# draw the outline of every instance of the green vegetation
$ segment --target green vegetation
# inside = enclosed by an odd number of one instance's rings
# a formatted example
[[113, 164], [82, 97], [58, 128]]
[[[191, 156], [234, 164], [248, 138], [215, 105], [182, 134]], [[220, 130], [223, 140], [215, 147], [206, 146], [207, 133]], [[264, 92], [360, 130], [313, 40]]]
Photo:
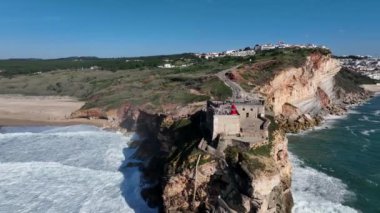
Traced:
[[287, 68], [292, 67], [301, 67], [305, 62], [308, 56], [314, 53], [325, 55], [331, 54], [330, 50], [315, 48], [311, 49], [305, 48], [286, 48], [282, 49], [277, 49], [258, 52], [255, 56], [249, 58], [250, 62], [246, 63], [250, 68], [247, 70], [243, 69], [240, 73], [243, 79], [239, 83], [245, 90], [249, 91], [259, 85], [262, 85], [272, 80], [275, 75], [280, 71]]
[[88, 69], [92, 67], [96, 67], [102, 70], [114, 71], [121, 70], [135, 69], [154, 68], [163, 64], [165, 60], [172, 62], [179, 65], [186, 63], [195, 62], [199, 60], [192, 54], [184, 54], [157, 56], [126, 58], [108, 58], [86, 57], [75, 57], [56, 59], [49, 59], [45, 60], [39, 59], [16, 59], [0, 60], [0, 70], [4, 71], [0, 74], [4, 76], [10, 76], [22, 74], [32, 74], [38, 72], [45, 72], [57, 70], [79, 70]]
[[248, 151], [249, 154], [257, 156], [263, 156], [270, 157], [271, 151], [273, 146], [272, 143], [268, 143], [268, 144], [263, 145], [256, 148], [253, 148]]
[[248, 171], [252, 173], [253, 174], [254, 174], [258, 171], [262, 171], [266, 169], [266, 164], [265, 164], [258, 159], [257, 158], [253, 158], [251, 159], [247, 159], [244, 161], [246, 166], [247, 166]]
[[267, 144], [262, 145], [258, 147], [254, 147], [247, 152], [251, 155], [255, 156], [259, 156], [270, 157], [273, 147], [274, 136], [275, 132], [280, 130], [279, 126], [276, 122], [274, 117], [269, 115], [266, 115], [266, 116], [271, 122], [268, 128], [269, 136], [269, 140]]
[[[194, 54], [188, 53], [183, 54], [167, 55], [140, 57], [126, 58], [108, 58], [86, 57], [75, 57], [56, 59], [12, 59], [0, 60], [0, 75], [8, 77], [18, 75], [33, 74], [43, 72], [47, 72], [61, 70], [73, 70], [80, 71], [92, 69], [109, 71], [128, 70], [138, 69], [142, 70], [155, 68], [166, 63], [169, 63], [177, 66], [179, 68], [174, 68], [174, 73], [185, 72], [191, 72], [214, 73], [220, 71], [229, 66], [233, 66], [237, 64], [246, 61], [246, 59], [238, 57], [227, 57], [208, 60], [197, 58]], [[182, 65], [187, 65], [183, 67]]]
[[266, 119], [267, 117], [271, 122], [268, 128], [269, 136], [269, 142], [272, 143], [274, 139], [274, 134], [275, 132], [280, 130], [280, 128], [274, 117], [270, 115], [266, 115]]
[[9, 77], [0, 77], [0, 92], [4, 94], [47, 95], [65, 95], [77, 97], [87, 102], [84, 108], [99, 107], [111, 108], [119, 106], [126, 102], [145, 107], [159, 112], [165, 104], [170, 104], [185, 105], [189, 103], [212, 99], [223, 100], [232, 95], [230, 89], [215, 77], [205, 75], [202, 71], [189, 72], [177, 72], [176, 70], [155, 68], [140, 70], [138, 69], [112, 72], [96, 70], [80, 71], [57, 71], [31, 75], [20, 75]]
[[[189, 103], [210, 100], [224, 100], [232, 95], [232, 90], [213, 75], [217, 72], [240, 64], [263, 65], [260, 69], [243, 73], [244, 82], [239, 82], [247, 90], [270, 79], [280, 67], [301, 65], [308, 54], [317, 51], [323, 51], [316, 49], [296, 49], [283, 49], [259, 52], [255, 57], [225, 57], [208, 60], [196, 58], [193, 54], [187, 54], [130, 58], [124, 58], [104, 59], [92, 57], [78, 57], [46, 60], [32, 59], [22, 59], [0, 60], [0, 93], [7, 94], [42, 95], [66, 95], [76, 97], [86, 102], [85, 108], [99, 107], [106, 108], [118, 107], [125, 103], [129, 103], [140, 106], [149, 111], [162, 112], [173, 104], [183, 106]], [[170, 70], [157, 67], [166, 63], [170, 63], [179, 66]], [[253, 85], [246, 82], [253, 82]], [[190, 66], [180, 66], [185, 64]]]
[[215, 97], [216, 100], [224, 100], [232, 96], [232, 92], [230, 88], [223, 83], [223, 82], [216, 78], [211, 78], [213, 79], [209, 80], [207, 84], [203, 84], [201, 87], [203, 91], [207, 91], [207, 94], [213, 97]]
[[[103, 59], [92, 57], [80, 57], [48, 60], [26, 59], [0, 60], [0, 93], [7, 94], [42, 95], [66, 95], [76, 97], [86, 102], [85, 108], [99, 107], [106, 108], [118, 107], [125, 103], [129, 103], [140, 106], [149, 111], [160, 112], [165, 111], [165, 107], [174, 104], [181, 106], [191, 103], [213, 99], [218, 100], [224, 100], [232, 95], [231, 89], [213, 75], [221, 70], [229, 68], [247, 60], [243, 58], [229, 57], [208, 60], [196, 58], [193, 54], [129, 58]], [[179, 68], [167, 69], [158, 68], [158, 66], [166, 63], [176, 64]], [[190, 66], [180, 66], [185, 64]]]
[[375, 84], [380, 82], [380, 81], [372, 79], [357, 72], [351, 71], [345, 68], [343, 68], [335, 77], [336, 85], [341, 88], [347, 92], [354, 92], [363, 91], [363, 89], [358, 85], [367, 84]]
[[198, 156], [201, 155], [201, 158], [199, 164], [200, 165], [204, 164], [213, 160], [211, 156], [199, 150], [197, 147], [199, 143], [202, 138], [202, 133], [199, 127], [200, 114], [199, 113], [188, 119], [182, 119], [174, 122], [163, 134], [167, 133], [171, 138], [171, 147], [168, 156], [166, 160], [169, 167], [169, 173], [174, 174], [182, 171], [187, 168], [193, 168], [195, 167]]
[[330, 50], [326, 49], [316, 48], [286, 48], [282, 49], [278, 49], [263, 51], [260, 52], [254, 56], [253, 61], [255, 62], [263, 60], [273, 60], [277, 62], [276, 65], [281, 68], [293, 66], [296, 67], [301, 67], [305, 63], [307, 56], [309, 56], [312, 54], [319, 53], [317, 54], [327, 55], [331, 54]]
[[249, 156], [270, 158], [273, 147], [274, 133], [279, 130], [279, 126], [278, 125], [275, 121], [273, 116], [270, 116], [266, 115], [267, 118], [271, 120], [271, 123], [268, 129], [269, 133], [269, 142], [253, 148], [249, 150], [242, 150], [235, 146], [231, 147], [228, 147], [225, 151], [226, 158], [227, 162], [234, 164], [236, 164], [239, 160], [239, 158], [245, 159], [249, 159]]
[[172, 131], [179, 130], [179, 129], [191, 124], [191, 120], [189, 119], [181, 119], [176, 121], [171, 125], [171, 127]]
[[266, 163], [263, 162], [270, 162], [272, 159], [270, 155], [272, 147], [272, 145], [270, 144], [265, 144], [263, 145], [258, 147], [250, 150], [243, 150], [239, 148], [236, 146], [228, 147], [225, 151], [226, 160], [228, 164], [234, 167], [240, 167], [240, 163], [244, 164], [251, 173], [254, 174], [258, 171], [263, 171], [267, 169], [270, 169], [270, 167], [266, 168]]
[[225, 154], [225, 158], [227, 162], [231, 165], [234, 165], [238, 163], [239, 161], [239, 153], [243, 152], [236, 146], [230, 146], [226, 148], [224, 152]]

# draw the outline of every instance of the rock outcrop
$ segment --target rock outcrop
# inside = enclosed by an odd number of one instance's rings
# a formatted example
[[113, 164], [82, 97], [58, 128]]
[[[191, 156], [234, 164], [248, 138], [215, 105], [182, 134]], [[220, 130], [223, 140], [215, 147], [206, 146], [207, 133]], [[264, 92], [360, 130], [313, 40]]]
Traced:
[[290, 189], [291, 179], [291, 166], [288, 158], [287, 141], [282, 133], [276, 132], [273, 140], [270, 145], [270, 153], [268, 156], [254, 155], [250, 155], [244, 152], [235, 150], [230, 152], [224, 165], [223, 160], [211, 159], [203, 164], [193, 168], [188, 168], [181, 172], [171, 176], [167, 182], [163, 184], [163, 191], [164, 209], [168, 212], [202, 211], [233, 212], [290, 212], [293, 202]]
[[347, 108], [349, 105], [361, 103], [369, 98], [371, 94], [363, 90], [355, 83], [358, 79], [345, 78], [346, 75], [340, 74], [341, 69], [340, 62], [329, 55], [324, 55], [320, 53], [312, 53], [307, 59], [305, 64], [299, 68], [288, 68], [280, 72], [267, 84], [259, 88], [259, 91], [265, 95], [268, 104], [272, 109], [278, 123], [282, 130], [294, 133], [311, 128], [318, 125], [323, 121], [323, 117], [329, 114], [338, 115], [342, 115], [347, 112]]
[[334, 85], [334, 76], [341, 70], [340, 62], [328, 55], [323, 55], [319, 53], [315, 53], [308, 57], [307, 58], [305, 65], [298, 68], [289, 68], [282, 71], [268, 84], [260, 88], [260, 90], [267, 98], [267, 103], [273, 107], [273, 111], [275, 115], [279, 115], [283, 113], [283, 108], [284, 104], [290, 104], [297, 107], [302, 113], [316, 114], [332, 100], [335, 98]]
[[293, 203], [290, 189], [291, 177], [291, 166], [288, 159], [287, 142], [282, 131], [277, 131], [272, 133], [270, 142], [259, 144], [251, 150], [241, 150], [235, 146], [225, 152], [225, 158], [212, 156], [197, 149], [198, 143], [202, 140], [204, 130], [201, 124], [202, 112], [197, 112], [188, 118], [176, 119], [141, 112], [136, 122], [136, 132], [146, 132], [145, 141], [140, 144], [135, 157], [145, 161], [141, 169], [146, 180], [152, 183], [152, 187], [145, 188], [142, 193], [150, 205], [158, 207], [164, 212], [202, 212], [215, 210], [219, 212], [290, 212]]
[[346, 111], [346, 106], [365, 99], [369, 95], [361, 89], [353, 92], [341, 87], [337, 84], [335, 76], [340, 70], [340, 63], [329, 55], [314, 53], [307, 57], [305, 64], [297, 68], [287, 68], [276, 73], [270, 82], [257, 88], [267, 99], [268, 108], [272, 110], [275, 117], [270, 126], [269, 141], [258, 144], [251, 149], [243, 150], [236, 146], [228, 147], [222, 156], [214, 156], [197, 149], [207, 130], [202, 125], [203, 112], [199, 110], [201, 105], [195, 104], [182, 108], [178, 108], [174, 105], [165, 107], [168, 114], [157, 114], [126, 105], [117, 110], [102, 113], [96, 110], [79, 112], [73, 116], [89, 117], [96, 116], [119, 121], [122, 127], [135, 131], [145, 138], [139, 145], [135, 156], [144, 162], [139, 165], [145, 179], [151, 186], [144, 189], [142, 194], [150, 206], [158, 207], [162, 212], [255, 212], [263, 213], [270, 212], [290, 212], [293, 205], [291, 189], [291, 175], [292, 169], [288, 157], [287, 140], [284, 132], [296, 132], [310, 128], [321, 123], [326, 113], [341, 114]]

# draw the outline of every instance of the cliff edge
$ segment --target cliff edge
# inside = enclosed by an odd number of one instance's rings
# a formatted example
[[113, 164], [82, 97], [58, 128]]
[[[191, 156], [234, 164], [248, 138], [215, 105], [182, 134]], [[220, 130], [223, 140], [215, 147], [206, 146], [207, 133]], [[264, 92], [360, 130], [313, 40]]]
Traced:
[[[232, 101], [213, 101], [211, 117], [209, 108], [204, 102], [190, 103], [184, 106], [172, 103], [158, 111], [146, 109], [145, 105], [138, 107], [131, 104], [126, 104], [116, 110], [101, 111], [94, 109], [85, 109], [72, 115], [82, 117], [103, 117], [124, 128], [138, 133], [144, 140], [137, 143], [138, 149], [134, 157], [141, 159], [145, 162], [139, 166], [145, 179], [150, 185], [141, 192], [150, 206], [158, 207], [163, 212], [291, 212], [293, 201], [291, 191], [291, 164], [288, 158], [286, 132], [297, 132], [320, 124], [326, 114], [343, 114], [349, 105], [366, 100], [371, 94], [358, 87], [358, 78], [360, 82], [369, 80], [341, 68], [340, 62], [332, 57], [330, 51], [315, 49], [285, 49], [262, 52], [246, 63], [215, 74], [224, 84], [232, 90]], [[257, 106], [252, 102], [258, 102], [264, 106]], [[193, 93], [198, 92], [192, 88]]]
[[[167, 212], [191, 212], [195, 211], [204, 212], [210, 211], [225, 212], [290, 212], [293, 205], [291, 190], [291, 165], [288, 158], [286, 132], [297, 132], [317, 125], [323, 120], [323, 116], [329, 114], [340, 114], [346, 111], [348, 105], [363, 101], [371, 95], [359, 87], [353, 79], [365, 78], [357, 76], [351, 79], [352, 73], [341, 68], [340, 63], [329, 54], [324, 54], [317, 51], [306, 55], [304, 62], [296, 66], [287, 66], [272, 72], [272, 76], [266, 78], [264, 83], [260, 84], [254, 79], [246, 78], [240, 82], [242, 76], [258, 76], [248, 72], [257, 72], [257, 63], [264, 63], [261, 61], [232, 70], [235, 75], [237, 82], [251, 93], [260, 92], [266, 101], [267, 115], [271, 120], [268, 140], [258, 143], [251, 147], [231, 146], [227, 147], [222, 155], [216, 156], [199, 149], [206, 131], [201, 123], [205, 116], [201, 110], [187, 118], [183, 118], [178, 120], [167, 117], [163, 119], [156, 136], [160, 149], [151, 161], [151, 165], [147, 167], [147, 171], [156, 170], [160, 178], [154, 190], [161, 201], [161, 210]], [[150, 200], [155, 200], [154, 196], [150, 194]]]

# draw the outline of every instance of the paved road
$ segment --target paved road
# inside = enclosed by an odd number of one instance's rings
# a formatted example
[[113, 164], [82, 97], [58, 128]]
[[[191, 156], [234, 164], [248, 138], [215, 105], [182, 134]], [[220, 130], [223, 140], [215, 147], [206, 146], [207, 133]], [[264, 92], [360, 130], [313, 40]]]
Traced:
[[226, 76], [226, 73], [231, 71], [237, 68], [240, 65], [224, 70], [216, 74], [217, 77], [222, 80], [225, 84], [231, 88], [232, 92], [232, 99], [235, 100], [241, 99], [252, 98], [252, 96], [248, 93], [238, 84], [230, 79]]

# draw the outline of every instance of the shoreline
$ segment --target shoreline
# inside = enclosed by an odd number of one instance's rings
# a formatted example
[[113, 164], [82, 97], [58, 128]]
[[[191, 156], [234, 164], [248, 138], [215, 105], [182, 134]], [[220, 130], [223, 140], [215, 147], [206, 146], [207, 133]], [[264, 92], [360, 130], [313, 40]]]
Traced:
[[0, 126], [20, 126], [35, 125], [40, 126], [44, 125], [59, 126], [63, 126], [83, 124], [91, 125], [99, 127], [110, 127], [108, 120], [102, 119], [95, 119], [79, 118], [71, 119], [70, 117], [72, 113], [82, 108], [85, 102], [77, 100], [79, 99], [66, 96], [25, 96], [17, 94], [12, 95], [8, 94], [0, 95]]
[[284, 134], [287, 136], [289, 135], [291, 136], [302, 135], [315, 131], [317, 131], [331, 128], [335, 122], [339, 120], [346, 119], [350, 114], [354, 114], [355, 112], [355, 108], [360, 106], [363, 104], [364, 104], [376, 96], [373, 96], [364, 102], [356, 104], [352, 104], [347, 106], [347, 110], [344, 114], [340, 115], [328, 114], [322, 117], [323, 119], [320, 125], [314, 126], [308, 129], [302, 130], [300, 132], [296, 133], [288, 133]]
[[[293, 149], [289, 149], [289, 154], [293, 156], [292, 162], [293, 168], [298, 169], [298, 179], [294, 178], [294, 170], [292, 176], [292, 181], [296, 181], [299, 185], [292, 183], [292, 187], [298, 188], [298, 199], [293, 210], [298, 210], [297, 212], [305, 208], [305, 204], [310, 204], [310, 202], [302, 196], [306, 193], [313, 194], [318, 197], [319, 194], [312, 191], [305, 191], [308, 189], [314, 187], [305, 183], [301, 179], [308, 175], [307, 170], [317, 172], [308, 172], [315, 178], [322, 177], [329, 178], [330, 181], [335, 181], [335, 186], [340, 186], [340, 190], [347, 196], [355, 196], [359, 194], [358, 188], [351, 189], [352, 184], [340, 174], [332, 174], [322, 169], [326, 167], [320, 167], [311, 164], [307, 164], [308, 159], [306, 154], [298, 155], [293, 151], [302, 149], [300, 148], [311, 147], [308, 145], [304, 145], [300, 147], [296, 145]], [[339, 124], [342, 120], [350, 119], [352, 123], [352, 118], [349, 116], [356, 115], [364, 115], [363, 110], [357, 110], [358, 108], [363, 107], [371, 102], [376, 98], [377, 100], [380, 96], [379, 92], [376, 95], [372, 96], [363, 103], [350, 105], [346, 113], [340, 116], [324, 118], [324, 122], [316, 129], [312, 128], [296, 134], [288, 133], [286, 135], [289, 141], [289, 144], [303, 144], [314, 136], [322, 133], [318, 132], [327, 129], [333, 129], [327, 131], [341, 131], [340, 129], [345, 129], [347, 124], [343, 126]], [[350, 200], [350, 197], [346, 197], [344, 200], [337, 202], [331, 202], [333, 208], [341, 208], [345, 210], [344, 212], [357, 212], [363, 210], [357, 207], [359, 206], [353, 205], [356, 199]], [[359, 134], [356, 137], [362, 138], [364, 134], [358, 130], [355, 134]], [[296, 195], [297, 191], [293, 188], [292, 189], [293, 195]], [[294, 141], [289, 140], [289, 137], [295, 137]], [[314, 133], [310, 138], [306, 135]], [[330, 164], [334, 164], [337, 162], [333, 162]], [[311, 199], [316, 200], [316, 197]], [[300, 177], [301, 173], [303, 177]], [[323, 183], [321, 179], [320, 183]]]
[[108, 128], [109, 124], [107, 120], [103, 120], [97, 119], [91, 120], [83, 118], [84, 119], [76, 119], [56, 120], [36, 120], [20, 119], [16, 119], [0, 118], [0, 127], [5, 126], [61, 126], [82, 125], [90, 125], [102, 128]]
[[362, 84], [364, 85], [360, 85], [360, 87], [367, 91], [375, 93], [380, 93], [380, 84]]
[[374, 98], [378, 96], [380, 96], [380, 85], [378, 85], [379, 88], [379, 92], [376, 92], [365, 89], [368, 92], [374, 93], [373, 94], [363, 101], [357, 101], [356, 103], [352, 103], [348, 104], [345, 106], [347, 110], [342, 114], [331, 114], [329, 113], [322, 116], [322, 122], [318, 125], [313, 126], [309, 128], [302, 130], [296, 133], [289, 132], [285, 132], [285, 135], [299, 135], [306, 134], [313, 131], [317, 131], [325, 129], [329, 129], [331, 126], [328, 124], [332, 124], [339, 120], [347, 118], [350, 114], [354, 114], [355, 112], [355, 108], [367, 103]]
[[[291, 157], [289, 159], [293, 167], [292, 176], [292, 186], [291, 190], [294, 196], [297, 190], [294, 188], [302, 188], [298, 190], [298, 195], [301, 196], [305, 193], [305, 189], [310, 187], [310, 185], [302, 184], [303, 182], [294, 178], [295, 174], [293, 169], [298, 169], [300, 174], [305, 175], [305, 171], [309, 170], [318, 172], [312, 174], [314, 179], [315, 177], [326, 178], [331, 178], [331, 180], [336, 182], [334, 186], [340, 186], [346, 195], [355, 192], [350, 191], [347, 184], [342, 182], [342, 179], [328, 174], [324, 171], [314, 167], [306, 165], [304, 160], [294, 153], [289, 151]], [[321, 124], [297, 133], [285, 133], [285, 136], [290, 144], [289, 136], [301, 137], [310, 133], [332, 128], [336, 128], [336, 122], [343, 119], [347, 119], [351, 114], [355, 114], [357, 113], [355, 109], [367, 103], [380, 95], [380, 85], [378, 85], [379, 91], [375, 92], [371, 90], [365, 89], [367, 91], [375, 93], [367, 99], [365, 101], [347, 105], [347, 110], [344, 114], [340, 115], [336, 115], [330, 114], [323, 116], [323, 120]], [[331, 202], [334, 208], [344, 209], [346, 213], [347, 212], [355, 212], [357, 211], [354, 207], [344, 204], [344, 201], [335, 203], [327, 200], [327, 202]], [[307, 200], [298, 200], [298, 206], [296, 202], [295, 202], [292, 210], [297, 212], [305, 208], [307, 204]], [[295, 185], [294, 181], [299, 181], [298, 185]], [[312, 199], [316, 199], [319, 197], [317, 195]], [[314, 192], [310, 192], [311, 194]]]

